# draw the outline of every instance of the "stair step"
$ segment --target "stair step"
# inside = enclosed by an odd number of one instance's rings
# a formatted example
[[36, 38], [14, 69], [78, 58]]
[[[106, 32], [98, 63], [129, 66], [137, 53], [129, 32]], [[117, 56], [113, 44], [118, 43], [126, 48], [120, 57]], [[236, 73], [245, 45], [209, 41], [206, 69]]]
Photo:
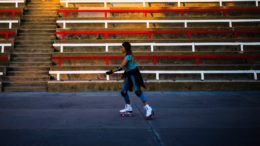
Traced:
[[34, 63], [39, 62], [45, 62], [46, 60], [46, 62], [50, 61], [50, 57], [13, 57], [12, 56], [11, 61], [18, 62], [36, 62]]
[[30, 36], [19, 36], [15, 39], [18, 40], [54, 40], [56, 38], [55, 35], [43, 36], [32, 36], [28, 35]]
[[21, 86], [17, 86], [11, 85], [12, 86], [5, 85], [3, 90], [6, 92], [46, 92], [48, 90], [47, 85], [45, 86], [34, 86], [36, 85], [32, 86], [23, 86], [19, 85]]
[[9, 65], [10, 66], [12, 67], [17, 66], [29, 67], [32, 66], [38, 66], [42, 67], [45, 66], [43, 67], [50, 66], [51, 66], [51, 62], [50, 61], [48, 62], [25, 62], [27, 63], [21, 62], [10, 62]]
[[56, 30], [57, 26], [56, 28], [56, 25], [23, 25], [19, 28], [22, 29], [47, 29]]
[[25, 33], [29, 32], [34, 33], [47, 33], [48, 32], [49, 33], [53, 33], [53, 35], [56, 30], [56, 28], [50, 29], [39, 29], [41, 28], [37, 29], [32, 29], [26, 28], [22, 28], [18, 30], [20, 31], [18, 32]]
[[50, 57], [51, 55], [51, 53], [12, 53], [11, 56], [18, 57], [30, 57], [32, 56], [37, 57]]
[[46, 76], [29, 77], [21, 76], [7, 76], [4, 78], [4, 82], [8, 82], [21, 81], [35, 81], [40, 82], [38, 81], [42, 82], [46, 82], [50, 80], [50, 77], [46, 75]]
[[37, 49], [39, 50], [36, 49], [34, 50], [15, 50], [12, 52], [17, 54], [18, 53], [31, 53], [31, 55], [34, 55], [34, 53], [51, 53], [54, 51], [52, 50], [43, 50]]
[[38, 37], [43, 38], [50, 37], [54, 37], [52, 36], [56, 37], [55, 36], [54, 32], [50, 32], [46, 33], [47, 32], [42, 32], [38, 33], [40, 32], [36, 33], [30, 32], [22, 33], [22, 32], [18, 34], [18, 37], [24, 37], [31, 38], [35, 37], [33, 38]]
[[41, 67], [35, 66], [31, 66], [29, 67], [7, 67], [7, 70], [10, 71], [48, 71], [51, 69], [48, 67]]
[[33, 48], [44, 47], [52, 47], [52, 44], [51, 43], [47, 43], [45, 44], [17, 44], [16, 47], [18, 48], [19, 47], [23, 47], [32, 48], [35, 47]]
[[35, 77], [43, 75], [47, 75], [50, 73], [47, 71], [7, 71], [7, 76], [25, 76], [29, 77], [27, 76]]

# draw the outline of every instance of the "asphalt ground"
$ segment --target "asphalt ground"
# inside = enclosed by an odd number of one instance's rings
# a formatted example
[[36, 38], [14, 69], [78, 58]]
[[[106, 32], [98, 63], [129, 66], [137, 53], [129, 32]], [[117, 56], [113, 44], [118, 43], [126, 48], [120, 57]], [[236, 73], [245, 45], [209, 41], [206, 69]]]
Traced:
[[260, 92], [244, 92], [144, 92], [155, 112], [155, 118], [150, 121], [145, 120], [143, 107], [141, 102], [134, 94], [130, 93], [134, 113], [134, 117], [120, 117], [118, 110], [124, 107], [124, 102], [119, 92], [89, 92], [67, 93], [0, 93], [0, 146], [260, 146]]

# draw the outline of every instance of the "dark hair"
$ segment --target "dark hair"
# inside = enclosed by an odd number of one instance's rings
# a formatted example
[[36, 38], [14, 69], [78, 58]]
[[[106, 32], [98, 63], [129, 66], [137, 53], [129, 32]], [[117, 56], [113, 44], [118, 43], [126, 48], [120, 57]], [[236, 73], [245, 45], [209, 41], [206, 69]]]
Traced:
[[122, 45], [125, 49], [126, 51], [126, 55], [132, 54], [131, 45], [129, 42], [123, 42]]

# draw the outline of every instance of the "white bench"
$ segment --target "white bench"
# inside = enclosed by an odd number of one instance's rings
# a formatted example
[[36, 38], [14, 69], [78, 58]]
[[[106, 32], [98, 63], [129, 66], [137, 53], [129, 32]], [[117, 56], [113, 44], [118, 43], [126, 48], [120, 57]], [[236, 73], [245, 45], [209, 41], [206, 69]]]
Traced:
[[17, 20], [0, 20], [0, 25], [1, 23], [5, 24], [5, 23], [9, 24], [9, 29], [12, 29], [12, 24], [15, 23], [19, 23], [19, 21]]
[[25, 0], [0, 0], [0, 3], [15, 3], [15, 7], [17, 8], [18, 7], [18, 3], [25, 3]]
[[13, 45], [10, 43], [0, 43], [1, 49], [1, 53], [5, 53], [4, 52], [5, 47], [11, 47]]
[[59, 20], [55, 21], [58, 23], [62, 23], [63, 24], [63, 28], [66, 29], [66, 24], [73, 23], [75, 24], [80, 23], [91, 23], [89, 24], [98, 23], [104, 23], [104, 27], [107, 28], [109, 23], [145, 23], [147, 28], [149, 28], [151, 22], [152, 23], [184, 23], [184, 27], [187, 28], [188, 23], [228, 23], [230, 28], [234, 25], [231, 24], [236, 23], [243, 23], [256, 22], [260, 22], [260, 19], [212, 19], [208, 20], [208, 19], [206, 20]]
[[[260, 42], [192, 42], [190, 43], [131, 43], [132, 46], [150, 46], [151, 53], [152, 52], [154, 52], [154, 47], [159, 46], [191, 46], [191, 51], [194, 52], [196, 51], [196, 46], [240, 46], [240, 51], [243, 52], [244, 50], [244, 46], [260, 46]], [[54, 43], [53, 46], [56, 47], [60, 47], [60, 53], [63, 53], [64, 51], [64, 47], [105, 47], [105, 52], [109, 52], [109, 47], [121, 46], [123, 44], [121, 43]]]
[[257, 7], [260, 0], [60, 0], [61, 3], [66, 3], [66, 7], [70, 6], [69, 5], [69, 3], [103, 3], [105, 8], [106, 6], [107, 8], [107, 4], [110, 3], [142, 3], [144, 8], [145, 6], [146, 8], [146, 3], [165, 3], [178, 3], [178, 7], [180, 7], [182, 2], [193, 2], [191, 3], [198, 2], [214, 2], [219, 3], [219, 6], [223, 6], [223, 2], [255, 2], [255, 3]]
[[[187, 70], [181, 71], [159, 71], [149, 70], [145, 70], [143, 71], [139, 71], [143, 74], [155, 74], [156, 76], [156, 80], [160, 80], [160, 74], [200, 74], [201, 76], [201, 80], [204, 81], [205, 79], [205, 74], [253, 74], [254, 78], [254, 80], [258, 80], [257, 75], [259, 72], [260, 74], [260, 70], [228, 70], [224, 71], [216, 70], [205, 71], [207, 70], [191, 71], [185, 71]], [[101, 70], [97, 71], [49, 71], [49, 74], [56, 74], [57, 80], [58, 81], [60, 81], [60, 75], [63, 74], [105, 74], [106, 71], [104, 70]], [[106, 75], [106, 80], [108, 81], [110, 80], [109, 75]], [[123, 73], [123, 71], [119, 71], [121, 72], [116, 72], [117, 74], [119, 73]]]

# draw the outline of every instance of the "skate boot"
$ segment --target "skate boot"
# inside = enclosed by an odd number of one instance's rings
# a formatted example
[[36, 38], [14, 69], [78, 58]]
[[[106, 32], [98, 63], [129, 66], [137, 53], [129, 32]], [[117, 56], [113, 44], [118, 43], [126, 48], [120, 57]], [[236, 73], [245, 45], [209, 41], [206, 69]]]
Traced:
[[146, 112], [146, 116], [145, 114], [146, 120], [152, 120], [154, 115], [154, 111], [152, 109], [149, 105], [145, 105], [144, 108]]
[[133, 114], [133, 110], [130, 104], [126, 104], [124, 109], [121, 109], [120, 111], [120, 115], [123, 117], [131, 117]]

